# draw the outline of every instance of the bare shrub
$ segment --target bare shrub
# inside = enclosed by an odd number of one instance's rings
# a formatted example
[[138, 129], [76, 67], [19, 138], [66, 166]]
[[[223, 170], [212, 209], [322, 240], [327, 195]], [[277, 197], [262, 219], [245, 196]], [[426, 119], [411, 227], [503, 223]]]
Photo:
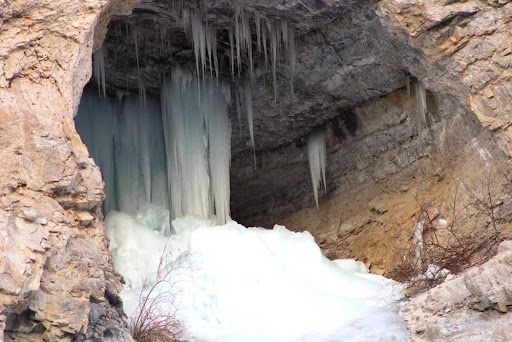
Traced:
[[129, 329], [131, 334], [135, 341], [140, 342], [175, 342], [180, 341], [179, 337], [183, 335], [186, 331], [184, 321], [179, 315], [179, 305], [177, 301], [177, 297], [179, 290], [178, 283], [183, 281], [183, 275], [191, 269], [190, 258], [185, 255], [172, 262], [171, 253], [164, 251], [160, 259], [158, 268], [155, 278], [149, 281], [144, 282], [138, 298], [138, 304], [131, 318]]
[[[403, 256], [402, 263], [389, 273], [389, 277], [408, 284], [407, 295], [412, 295], [435, 286], [443, 281], [448, 273], [456, 274], [472, 266], [480, 264], [488, 260], [494, 253], [498, 245], [502, 240], [498, 227], [499, 219], [496, 213], [496, 209], [500, 204], [495, 201], [492, 192], [492, 187], [495, 179], [490, 171], [484, 184], [478, 187], [470, 187], [459, 180], [455, 182], [452, 198], [447, 207], [447, 214], [442, 216], [430, 202], [421, 201], [416, 195], [415, 199], [419, 207], [412, 234], [412, 244], [404, 250], [396, 251]], [[462, 228], [461, 217], [470, 215], [471, 210], [484, 217], [487, 224], [487, 230], [478, 240], [470, 234], [465, 234]], [[468, 191], [472, 195], [470, 200], [464, 204], [459, 192], [462, 186], [466, 186]]]

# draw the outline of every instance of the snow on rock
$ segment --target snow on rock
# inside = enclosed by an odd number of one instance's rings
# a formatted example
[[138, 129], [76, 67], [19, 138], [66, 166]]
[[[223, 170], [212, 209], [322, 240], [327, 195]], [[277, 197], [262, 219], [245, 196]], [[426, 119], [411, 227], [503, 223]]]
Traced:
[[[188, 332], [187, 340], [198, 341], [363, 341], [409, 341], [409, 336], [404, 324], [397, 312], [396, 304], [398, 284], [379, 276], [367, 274], [363, 264], [349, 260], [340, 260], [333, 262], [324, 257], [309, 232], [295, 233], [278, 224], [271, 230], [260, 228], [247, 228], [233, 221], [221, 226], [212, 226], [212, 221], [198, 220], [190, 217], [173, 220], [173, 227], [176, 233], [167, 239], [156, 234], [154, 229], [146, 228], [150, 235], [141, 234], [140, 229], [145, 229], [138, 223], [132, 222], [137, 227], [126, 228], [132, 224], [120, 212], [108, 217], [109, 231], [121, 220], [124, 227], [124, 250], [133, 253], [132, 259], [119, 257], [120, 247], [115, 251], [115, 268], [122, 272], [128, 284], [135, 284], [145, 270], [137, 263], [129, 265], [123, 264], [144, 258], [154, 260], [160, 257], [165, 246], [175, 259], [187, 255], [192, 265], [187, 272], [187, 277], [178, 283], [177, 301]], [[140, 291], [135, 286], [121, 293], [129, 318], [135, 309]], [[153, 254], [154, 258], [147, 258], [146, 253]], [[117, 237], [112, 234], [115, 247]], [[130, 239], [128, 234], [137, 234]]]

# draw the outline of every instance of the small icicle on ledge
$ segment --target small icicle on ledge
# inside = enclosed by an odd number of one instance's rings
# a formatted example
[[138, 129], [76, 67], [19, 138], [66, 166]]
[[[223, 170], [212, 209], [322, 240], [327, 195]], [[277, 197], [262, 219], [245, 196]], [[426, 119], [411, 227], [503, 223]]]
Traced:
[[[251, 143], [255, 150], [251, 86], [254, 82], [253, 45], [264, 55], [265, 64], [271, 63], [274, 93], [276, 99], [276, 68], [281, 47], [285, 49], [293, 86], [293, 77], [296, 54], [294, 29], [286, 22], [280, 23], [255, 15], [256, 43], [252, 41], [248, 13], [238, 7], [229, 33], [231, 81], [220, 78], [216, 47], [216, 30], [204, 23], [199, 13], [183, 9], [184, 29], [192, 39], [196, 61], [195, 67], [175, 67], [162, 84], [159, 98], [147, 93], [139, 81], [139, 94], [118, 93], [117, 98], [106, 93], [104, 53], [100, 49], [94, 57], [99, 92], [88, 89], [84, 92], [76, 120], [77, 129], [102, 173], [107, 195], [103, 208], [115, 269], [123, 275], [126, 285], [121, 295], [131, 326], [140, 323], [141, 310], [148, 309], [142, 303], [151, 303], [153, 312], [173, 319], [177, 324], [168, 328], [179, 340], [202, 341], [409, 341], [408, 333], [396, 310], [396, 304], [402, 295], [402, 286], [381, 276], [369, 274], [363, 263], [352, 260], [327, 260], [309, 232], [295, 233], [277, 224], [271, 230], [255, 227], [247, 228], [230, 219], [230, 173], [232, 124], [228, 115], [231, 107], [241, 121], [241, 107], [245, 104]], [[323, 129], [309, 134], [307, 149], [315, 201], [319, 207], [318, 189], [326, 189], [326, 138]], [[249, 76], [243, 80], [241, 61], [244, 56], [249, 58]]]

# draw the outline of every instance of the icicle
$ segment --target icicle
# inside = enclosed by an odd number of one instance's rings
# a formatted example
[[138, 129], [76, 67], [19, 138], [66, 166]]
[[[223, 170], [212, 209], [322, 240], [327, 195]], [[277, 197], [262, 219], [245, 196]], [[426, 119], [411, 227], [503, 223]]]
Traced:
[[268, 70], [268, 60], [267, 41], [267, 34], [268, 22], [266, 18], [263, 18], [264, 21], [266, 25], [263, 26], [262, 33], [262, 41], [264, 57], [265, 65], [265, 70]]
[[259, 12], [257, 11], [254, 12], [255, 17], [256, 33], [257, 41], [258, 53], [261, 53], [262, 48], [261, 43], [261, 16]]
[[141, 78], [140, 67], [139, 52], [139, 44], [138, 42], [139, 38], [139, 34], [140, 32], [138, 27], [135, 27], [132, 32], [133, 36], [135, 51], [136, 60], [138, 79], [140, 82]]
[[150, 134], [148, 115], [147, 108], [146, 94], [144, 88], [144, 93], [141, 99], [141, 104], [142, 110], [137, 113], [135, 113], [137, 122], [136, 125], [138, 132], [138, 140], [137, 142], [140, 153], [139, 161], [142, 172], [142, 179], [144, 187], [145, 202], [148, 203], [151, 201], [151, 161], [150, 138], [148, 134]]
[[246, 45], [247, 39], [247, 33], [246, 29], [247, 27], [246, 25], [247, 19], [244, 12], [243, 7], [240, 7], [240, 15], [239, 13], [240, 21], [240, 32], [241, 50], [242, 54], [247, 52], [247, 43]]
[[145, 110], [146, 104], [146, 92], [144, 84], [141, 73], [140, 62], [140, 58], [139, 41], [141, 41], [141, 33], [138, 27], [135, 27], [132, 32], [134, 43], [136, 60], [138, 80], [138, 89], [140, 98], [142, 102], [143, 107]]
[[235, 72], [234, 53], [234, 39], [233, 30], [230, 26], [228, 34], [229, 35], [230, 51], [230, 57], [231, 71], [232, 79], [234, 82], [235, 78]]
[[226, 105], [222, 97], [217, 95], [217, 91], [211, 86], [206, 92], [205, 106], [208, 106], [206, 113], [208, 125], [209, 151], [209, 161], [211, 185], [215, 207], [216, 220], [218, 224], [224, 224], [229, 220], [230, 210], [230, 172], [231, 150], [231, 124], [228, 117], [228, 111]]
[[98, 90], [99, 94], [102, 94], [106, 98], [106, 92], [105, 69], [105, 57], [104, 48], [100, 47], [93, 55], [94, 76], [97, 82]]
[[213, 76], [213, 61], [212, 54], [213, 38], [210, 27], [206, 24], [205, 26], [206, 45], [207, 51], [209, 64], [210, 72], [210, 76]]
[[214, 62], [215, 72], [216, 78], [218, 81], [219, 77], [219, 65], [217, 51], [217, 32], [216, 28], [212, 28], [211, 30], [212, 40], [212, 46]]
[[183, 73], [179, 68], [172, 71], [171, 82], [166, 83], [161, 93], [163, 122], [166, 141], [167, 160], [173, 210], [173, 217], [179, 217], [187, 215], [196, 215], [203, 218], [208, 218], [211, 214], [210, 210], [209, 179], [207, 169], [207, 148], [203, 124], [204, 118], [198, 98], [199, 87], [192, 86], [191, 75]]
[[193, 31], [195, 26], [197, 33], [196, 37], [198, 37], [199, 41], [200, 50], [201, 58], [202, 69], [203, 79], [205, 75], [206, 65], [206, 34], [205, 29], [207, 28], [203, 25], [200, 14], [197, 11], [195, 14], [195, 20], [193, 24]]
[[244, 81], [244, 90], [246, 109], [248, 123], [250, 136], [253, 149], [254, 161], [255, 166], [256, 168], [256, 164], [255, 145], [254, 141], [253, 118], [253, 112], [252, 91], [251, 84], [249, 80]]
[[279, 33], [274, 24], [270, 24], [270, 40], [271, 54], [272, 74], [273, 78], [274, 100], [274, 104], [277, 105], [277, 82], [276, 75], [277, 61], [278, 51], [279, 37]]
[[[217, 53], [217, 31], [215, 27], [211, 27], [207, 23], [203, 23], [201, 15], [198, 11], [193, 11], [185, 8], [182, 13], [184, 29], [187, 35], [192, 42], [194, 49], [196, 64], [196, 71], [198, 79], [202, 75], [205, 81], [205, 72], [207, 64], [210, 70], [210, 76], [213, 76], [214, 71], [217, 80], [219, 76], [219, 63]], [[230, 41], [231, 49], [233, 49], [232, 34], [230, 32]], [[233, 52], [231, 55], [231, 63], [233, 63]], [[232, 74], [234, 69], [232, 65]]]
[[422, 82], [418, 81], [415, 88], [416, 94], [415, 92], [416, 98], [417, 112], [416, 110], [417, 115], [416, 120], [417, 118], [418, 132], [418, 138], [421, 143], [421, 135], [423, 126], [426, 122], [427, 107], [426, 96], [426, 90]]
[[230, 137], [231, 130], [227, 113], [227, 105], [222, 88], [217, 87], [217, 83], [207, 77], [199, 84], [192, 74], [179, 69], [174, 69], [172, 73], [172, 80], [165, 82], [161, 92], [163, 122], [167, 155], [167, 165], [174, 218], [187, 215], [194, 215], [204, 218], [212, 217], [214, 205], [219, 223], [225, 223], [229, 216], [229, 183]]
[[[288, 23], [286, 20], [282, 20], [281, 22], [281, 26], [282, 40], [286, 50], [288, 50], [289, 44], [289, 36]], [[286, 56], [287, 59], [290, 56]]]
[[406, 84], [407, 96], [410, 97], [411, 95], [410, 78], [410, 77], [408, 74], [406, 77]]
[[241, 103], [242, 99], [243, 89], [239, 84], [235, 84], [235, 98], [237, 109], [237, 114], [239, 123], [240, 135], [242, 135], [242, 131], [241, 114], [241, 109], [242, 105]]
[[249, 65], [251, 80], [254, 81], [254, 66], [253, 57], [252, 42], [252, 38], [250, 26], [247, 16], [243, 15], [243, 11], [242, 13], [242, 26], [243, 46], [245, 46], [245, 50], [247, 53], [249, 60]]
[[289, 57], [290, 74], [291, 92], [292, 98], [294, 94], [294, 82], [296, 66], [296, 47], [295, 34], [295, 30], [292, 26], [289, 29]]
[[201, 16], [198, 12], [194, 11], [184, 10], [183, 15], [183, 22], [186, 28], [185, 27], [186, 32], [190, 32], [192, 37], [192, 42], [194, 47], [194, 51], [196, 64], [196, 72], [198, 79], [202, 74], [204, 78], [204, 76], [206, 65], [207, 43], [206, 30], [205, 26], [202, 21]]
[[276, 66], [279, 64], [280, 56], [281, 56], [282, 44], [282, 24], [279, 24], [277, 21], [275, 24], [274, 22], [274, 27], [276, 38], [277, 45], [276, 48], [277, 54], [276, 63], [277, 61]]
[[189, 39], [191, 35], [191, 13], [189, 9], [187, 8], [183, 8], [182, 15], [183, 30]]
[[235, 23], [234, 21], [235, 27], [235, 33], [236, 53], [237, 59], [238, 73], [239, 78], [241, 74], [241, 30], [239, 20], [240, 15], [240, 11], [238, 7], [237, 6], [235, 13]]
[[316, 130], [311, 133], [308, 138], [307, 145], [308, 158], [309, 162], [312, 183], [316, 206], [319, 207], [318, 196], [318, 191], [322, 186], [327, 192], [325, 171], [326, 167], [326, 144], [325, 131], [321, 130]]

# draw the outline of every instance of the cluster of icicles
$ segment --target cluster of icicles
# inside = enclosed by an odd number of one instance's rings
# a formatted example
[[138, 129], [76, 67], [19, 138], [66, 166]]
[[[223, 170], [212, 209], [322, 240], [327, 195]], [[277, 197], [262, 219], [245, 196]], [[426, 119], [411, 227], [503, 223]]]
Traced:
[[[178, 2], [174, 10], [182, 20], [185, 33], [193, 43], [196, 65], [196, 86], [191, 86], [193, 76], [173, 75], [172, 88], [167, 82], [162, 86], [161, 109], [164, 145], [156, 142], [155, 137], [163, 137], [158, 130], [158, 115], [154, 114], [156, 107], [147, 97], [140, 71], [140, 48], [145, 40], [139, 29], [135, 27], [131, 33], [134, 41], [140, 99], [130, 97], [123, 103], [131, 103], [127, 106], [111, 103], [107, 99], [100, 105], [109, 109], [88, 108], [99, 116], [92, 119], [98, 126], [92, 131], [110, 131], [102, 135], [103, 142], [96, 150], [91, 136], [88, 146], [103, 172], [108, 194], [113, 194], [105, 202], [105, 212], [115, 209], [133, 213], [145, 203], [159, 204], [170, 209], [171, 215], [177, 217], [193, 214], [203, 217], [211, 217], [214, 208], [219, 223], [226, 222], [229, 216], [229, 173], [230, 147], [225, 134], [232, 131], [227, 114], [211, 117], [200, 108], [188, 109], [198, 98], [201, 106], [212, 101], [219, 105], [215, 97], [207, 98], [214, 90], [224, 95], [225, 105], [236, 108], [240, 130], [242, 126], [242, 113], [244, 106], [256, 165], [254, 137], [252, 88], [256, 81], [255, 56], [261, 56], [264, 70], [271, 69], [275, 104], [277, 100], [276, 69], [284, 52], [289, 67], [292, 96], [296, 61], [295, 29], [285, 21], [273, 21], [256, 11], [250, 12], [240, 6], [236, 6], [235, 15], [228, 29], [232, 89], [225, 83], [219, 82], [219, 62], [217, 52], [217, 28], [203, 21], [203, 14], [196, 10], [187, 8]], [[308, 138], [308, 153], [315, 200], [318, 208], [318, 191], [322, 184], [325, 190], [325, 134], [317, 130]], [[105, 74], [105, 52], [101, 47], [94, 55], [94, 72], [100, 95], [106, 98]], [[106, 109], [110, 113], [118, 112], [122, 114], [116, 125], [106, 122], [110, 116], [99, 117], [101, 111]], [[86, 92], [83, 102], [93, 107], [97, 106]], [[243, 60], [249, 60], [247, 77], [242, 64]], [[165, 166], [158, 154], [165, 154], [168, 162]], [[255, 27], [256, 39], [254, 43], [251, 26]], [[118, 100], [122, 100], [126, 93], [118, 92]], [[194, 136], [207, 136], [203, 139], [186, 139]], [[135, 171], [128, 171], [129, 165], [137, 165]], [[201, 120], [208, 122], [203, 130], [200, 126]], [[221, 138], [211, 132], [220, 132], [224, 134]], [[193, 116], [192, 112], [201, 113], [202, 117]], [[210, 155], [205, 157], [205, 146]], [[253, 49], [253, 45], [257, 46], [257, 55]], [[162, 37], [162, 51], [165, 49]], [[205, 144], [195, 144], [204, 140]], [[125, 182], [132, 184], [126, 188]], [[213, 85], [214, 77], [217, 83]]]
[[[262, 60], [258, 67], [265, 70], [272, 70], [274, 104], [278, 98], [276, 70], [283, 54], [289, 67], [291, 90], [293, 96], [293, 86], [296, 63], [296, 47], [295, 30], [286, 20], [272, 20], [256, 11], [248, 11], [240, 5], [235, 6], [235, 15], [228, 29], [230, 52], [230, 62], [236, 105], [239, 122], [241, 128], [241, 109], [245, 107], [247, 115], [250, 138], [254, 150], [254, 131], [253, 124], [252, 91], [253, 85], [256, 81], [255, 57], [261, 56]], [[174, 9], [177, 19], [182, 21], [184, 31], [189, 38], [193, 45], [196, 64], [196, 75], [204, 79], [209, 69], [210, 77], [215, 76], [218, 80], [220, 71], [217, 50], [217, 39], [218, 29], [203, 20], [204, 14], [197, 10], [184, 7], [182, 2], [174, 1]], [[105, 94], [105, 57], [104, 49], [100, 48], [94, 55], [94, 71], [100, 93]], [[139, 91], [140, 97], [145, 98], [145, 88], [140, 71], [140, 50], [145, 38], [136, 26], [131, 33], [134, 43], [137, 66]], [[243, 63], [244, 59], [249, 61], [248, 71], [249, 76], [244, 72]], [[154, 34], [160, 34], [161, 39], [162, 51], [164, 50], [163, 31]], [[254, 41], [251, 26], [255, 28], [256, 41]], [[254, 44], [257, 48], [257, 52], [252, 50]]]
[[[421, 141], [423, 128], [427, 121], [426, 119], [428, 111], [427, 105], [426, 90], [425, 85], [419, 80], [415, 82], [415, 89], [416, 111], [416, 118], [417, 124], [418, 140], [421, 147]], [[411, 97], [411, 81], [409, 75], [406, 78], [406, 88], [408, 97]]]
[[[284, 20], [277, 21], [271, 20], [256, 11], [250, 12], [237, 5], [232, 23], [228, 30], [230, 50], [230, 56], [231, 74], [233, 81], [241, 78], [243, 73], [242, 62], [245, 57], [249, 62], [249, 73], [251, 81], [255, 81], [255, 66], [253, 46], [253, 38], [250, 21], [253, 20], [256, 32], [256, 44], [258, 54], [263, 54], [265, 70], [271, 66], [275, 101], [277, 101], [276, 70], [282, 54], [284, 51], [290, 70], [291, 89], [293, 94], [293, 81], [296, 63], [296, 52], [295, 29]], [[219, 75], [219, 67], [217, 53], [217, 29], [203, 22], [202, 12], [186, 8], [182, 8], [182, 18], [185, 31], [193, 43], [196, 62], [196, 72], [204, 74], [208, 64], [211, 74]]]
[[[277, 101], [277, 85], [276, 70], [280, 60], [283, 51], [289, 65], [290, 75], [291, 92], [293, 96], [293, 86], [296, 63], [296, 50], [295, 29], [284, 20], [274, 21], [262, 15], [257, 11], [249, 12], [240, 6], [236, 6], [234, 18], [228, 30], [230, 50], [230, 59], [231, 73], [234, 89], [234, 98], [236, 106], [240, 129], [241, 131], [241, 111], [245, 104], [251, 142], [253, 149], [255, 167], [256, 163], [253, 117], [252, 86], [256, 81], [253, 45], [253, 37], [251, 29], [251, 20], [253, 20], [256, 32], [256, 41], [257, 51], [259, 55], [263, 54], [265, 71], [271, 66], [275, 105]], [[219, 66], [217, 52], [217, 28], [204, 22], [202, 13], [196, 10], [181, 7], [183, 25], [187, 36], [191, 38], [194, 48], [197, 75], [205, 76], [207, 66], [210, 71], [210, 75], [219, 78]], [[245, 57], [249, 62], [249, 77], [242, 77], [243, 71], [242, 62]]]

